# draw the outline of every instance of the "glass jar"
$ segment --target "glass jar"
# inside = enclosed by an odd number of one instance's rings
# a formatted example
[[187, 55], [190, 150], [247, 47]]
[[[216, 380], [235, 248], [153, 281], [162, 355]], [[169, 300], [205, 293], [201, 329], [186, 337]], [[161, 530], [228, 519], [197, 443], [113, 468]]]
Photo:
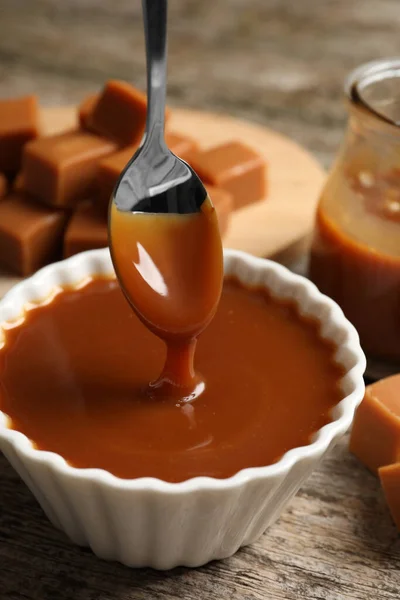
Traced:
[[400, 59], [372, 61], [351, 73], [345, 84], [345, 90], [349, 113], [348, 127], [340, 150], [326, 182], [318, 207], [310, 260], [309, 276], [323, 292], [336, 300], [359, 333], [362, 345], [371, 363], [389, 365], [388, 372], [400, 370]]

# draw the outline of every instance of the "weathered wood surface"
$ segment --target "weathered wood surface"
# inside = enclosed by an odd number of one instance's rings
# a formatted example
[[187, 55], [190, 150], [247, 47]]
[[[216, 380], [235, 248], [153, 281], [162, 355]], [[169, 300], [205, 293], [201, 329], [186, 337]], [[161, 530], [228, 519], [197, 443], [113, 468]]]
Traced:
[[[364, 61], [399, 54], [398, 34], [400, 23], [398, 0], [363, 0], [356, 2], [345, 0], [170, 0], [169, 31], [169, 78], [168, 99], [174, 105], [223, 111], [263, 123], [292, 137], [313, 151], [325, 165], [329, 163], [341, 137], [345, 114], [341, 99], [342, 81], [348, 71]], [[0, 95], [37, 91], [46, 104], [63, 105], [76, 103], [87, 93], [97, 89], [107, 77], [131, 78], [139, 85], [145, 86], [144, 56], [140, 0], [0, 0]]]
[[[348, 454], [345, 439], [307, 482], [278, 522], [254, 545], [237, 553], [233, 558], [194, 571], [179, 569], [167, 574], [148, 570], [135, 571], [98, 560], [89, 551], [74, 547], [48, 523], [33, 498], [4, 459], [0, 457], [0, 599], [57, 600], [227, 599], [242, 600], [391, 600], [400, 598], [400, 541], [385, 506], [377, 481]], [[341, 137], [345, 114], [340, 98], [344, 73], [365, 60], [398, 54], [400, 15], [398, 0], [371, 0], [363, 2], [301, 0], [170, 0], [170, 74], [169, 97], [172, 104], [227, 112], [265, 124], [295, 138], [311, 150], [327, 166]], [[145, 84], [139, 0], [0, 0], [0, 95], [37, 91], [45, 104], [75, 103], [109, 76], [132, 78], [140, 85]]]
[[25, 486], [4, 459], [0, 459], [0, 599], [59, 600], [138, 600], [159, 599], [201, 600], [205, 599], [256, 600], [390, 600], [399, 598], [400, 580], [400, 541], [385, 506], [376, 480], [350, 456], [345, 443], [340, 444], [320, 468], [306, 483], [277, 523], [255, 544], [243, 549], [230, 559], [213, 563], [197, 570], [178, 569], [165, 573], [158, 573], [152, 570], [131, 570], [117, 564], [100, 561], [88, 550], [75, 547], [66, 540], [64, 535], [51, 526]]

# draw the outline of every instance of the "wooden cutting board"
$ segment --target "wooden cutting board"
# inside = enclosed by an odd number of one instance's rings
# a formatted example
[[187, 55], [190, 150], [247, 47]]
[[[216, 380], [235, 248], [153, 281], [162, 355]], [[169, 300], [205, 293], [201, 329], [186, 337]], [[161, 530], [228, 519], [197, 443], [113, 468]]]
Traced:
[[[265, 159], [268, 165], [268, 197], [260, 202], [235, 212], [232, 218], [229, 230], [224, 239], [224, 246], [242, 250], [258, 256], [272, 258], [286, 264], [291, 264], [303, 253], [313, 226], [314, 215], [318, 198], [325, 175], [323, 170], [309, 152], [288, 138], [259, 125], [237, 119], [224, 115], [184, 109], [174, 109], [169, 122], [169, 130], [195, 137], [205, 149], [230, 140], [240, 140], [256, 149]], [[42, 129], [45, 134], [58, 133], [75, 127], [77, 123], [77, 112], [75, 107], [50, 107], [42, 110]], [[18, 279], [0, 271], [0, 296], [4, 294]]]

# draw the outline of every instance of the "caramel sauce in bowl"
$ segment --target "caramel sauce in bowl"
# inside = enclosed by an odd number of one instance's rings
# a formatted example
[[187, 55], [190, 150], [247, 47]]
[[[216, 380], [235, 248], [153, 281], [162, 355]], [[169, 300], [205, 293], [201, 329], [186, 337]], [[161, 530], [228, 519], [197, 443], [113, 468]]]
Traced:
[[[232, 555], [239, 547], [253, 542], [275, 521], [300, 486], [327, 451], [347, 430], [364, 393], [363, 375], [365, 362], [356, 331], [333, 301], [320, 293], [312, 283], [275, 263], [228, 249], [224, 255], [224, 272], [249, 288], [267, 289], [273, 298], [294, 301], [301, 316], [319, 321], [321, 337], [330, 341], [335, 346], [335, 360], [342, 368], [343, 376], [340, 381], [341, 399], [331, 411], [331, 420], [314, 434], [309, 444], [291, 449], [273, 464], [242, 469], [232, 476], [220, 479], [200, 476], [174, 483], [150, 477], [124, 479], [98, 468], [77, 468], [70, 465], [59, 454], [38, 449], [24, 434], [12, 429], [10, 419], [0, 411], [0, 448], [34, 494], [52, 523], [63, 531], [77, 544], [89, 546], [101, 558], [119, 561], [129, 566], [168, 569], [181, 565], [193, 567]], [[32, 277], [15, 286], [0, 302], [0, 345], [7, 325], [24, 318], [24, 311], [30, 304], [49, 303], [59, 288], [83, 286], [93, 277], [114, 276], [108, 249], [87, 252], [44, 268]], [[251, 399], [247, 398], [243, 400], [248, 406]]]

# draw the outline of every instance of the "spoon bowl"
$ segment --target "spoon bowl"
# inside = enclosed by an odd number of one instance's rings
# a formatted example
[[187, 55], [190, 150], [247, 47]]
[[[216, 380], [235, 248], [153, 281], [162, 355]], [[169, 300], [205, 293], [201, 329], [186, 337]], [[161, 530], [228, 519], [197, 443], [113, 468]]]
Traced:
[[161, 136], [153, 131], [146, 135], [142, 144], [123, 171], [118, 181], [112, 197], [112, 203], [120, 212], [141, 212], [153, 214], [192, 214], [200, 211], [201, 207], [207, 196], [207, 191], [198, 176], [189, 165], [171, 152]]

